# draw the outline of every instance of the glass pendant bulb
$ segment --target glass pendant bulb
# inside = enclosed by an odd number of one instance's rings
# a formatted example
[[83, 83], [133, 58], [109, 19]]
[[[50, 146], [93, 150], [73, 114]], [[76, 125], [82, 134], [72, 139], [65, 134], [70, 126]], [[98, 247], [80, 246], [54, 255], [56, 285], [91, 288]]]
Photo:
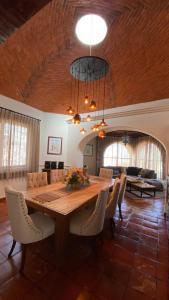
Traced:
[[88, 104], [89, 103], [89, 99], [88, 96], [85, 96], [84, 100], [84, 104]]
[[74, 111], [70, 105], [69, 108], [65, 111], [69, 114], [71, 115], [75, 112]]
[[74, 124], [78, 125], [79, 123], [80, 125], [81, 120], [81, 116], [77, 113], [76, 115], [75, 113], [74, 120]]
[[87, 131], [83, 128], [82, 129], [81, 127], [80, 132], [83, 136], [86, 132]]
[[92, 131], [94, 131], [95, 133], [96, 129], [95, 125], [94, 125], [92, 126], [91, 127]]
[[91, 116], [89, 115], [87, 115], [86, 120], [88, 122], [92, 121], [91, 120]]
[[75, 124], [74, 116], [71, 120], [71, 123], [74, 124]]
[[89, 107], [91, 107], [89, 108], [93, 110], [96, 109], [96, 102], [93, 100], [92, 100]]
[[100, 130], [102, 131], [99, 131], [98, 137], [102, 139], [106, 137], [106, 132], [104, 130]]
[[92, 126], [91, 129], [95, 132], [99, 131], [100, 127], [100, 125], [98, 124], [96, 124]]
[[109, 125], [105, 122], [104, 118], [103, 118], [99, 125], [102, 127], [108, 126]]

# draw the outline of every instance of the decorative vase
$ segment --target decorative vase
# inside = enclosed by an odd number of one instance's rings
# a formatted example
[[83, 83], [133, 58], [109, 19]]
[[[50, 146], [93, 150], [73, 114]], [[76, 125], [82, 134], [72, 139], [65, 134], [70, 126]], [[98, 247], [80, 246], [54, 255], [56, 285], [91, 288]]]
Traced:
[[76, 183], [72, 184], [68, 184], [67, 186], [68, 190], [76, 190], [80, 189], [81, 185], [82, 184]]

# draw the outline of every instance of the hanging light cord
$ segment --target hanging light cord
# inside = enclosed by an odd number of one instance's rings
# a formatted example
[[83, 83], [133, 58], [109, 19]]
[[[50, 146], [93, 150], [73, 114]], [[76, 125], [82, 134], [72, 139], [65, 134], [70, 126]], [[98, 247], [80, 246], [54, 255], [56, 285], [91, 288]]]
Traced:
[[[77, 91], [78, 89], [77, 94], [77, 112], [78, 114], [79, 106], [79, 80], [77, 77], [78, 82], [77, 83]], [[79, 65], [79, 79], [80, 77], [80, 63]]]
[[104, 111], [105, 103], [105, 99], [106, 85], [106, 77], [105, 75], [104, 82], [104, 91], [103, 104], [103, 120], [104, 118]]

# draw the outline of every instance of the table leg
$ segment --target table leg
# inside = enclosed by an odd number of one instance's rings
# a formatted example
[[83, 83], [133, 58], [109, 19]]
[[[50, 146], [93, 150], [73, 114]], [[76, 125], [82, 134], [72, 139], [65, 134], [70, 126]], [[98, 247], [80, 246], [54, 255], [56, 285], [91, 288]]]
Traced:
[[69, 234], [69, 217], [67, 216], [60, 215], [58, 214], [55, 220], [55, 248], [57, 261], [58, 265], [61, 265], [63, 263], [65, 251], [66, 246]]

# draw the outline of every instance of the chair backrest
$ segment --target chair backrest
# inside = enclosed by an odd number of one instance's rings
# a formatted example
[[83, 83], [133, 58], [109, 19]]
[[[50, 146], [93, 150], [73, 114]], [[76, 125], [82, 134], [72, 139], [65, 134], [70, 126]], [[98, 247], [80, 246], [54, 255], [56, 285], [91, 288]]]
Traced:
[[34, 240], [42, 234], [40, 230], [36, 227], [32, 221], [32, 220], [28, 214], [28, 210], [25, 201], [24, 197], [22, 193], [16, 191], [10, 187], [5, 187], [5, 191], [7, 204], [9, 219], [10, 221], [13, 238], [18, 242], [25, 244], [32, 242]]
[[38, 187], [43, 186], [48, 184], [47, 179], [47, 172], [34, 172], [32, 173], [27, 173], [27, 187], [30, 188]]
[[106, 209], [106, 205], [108, 197], [109, 189], [105, 189], [100, 192], [97, 199], [94, 211], [93, 212], [89, 218], [87, 222], [84, 226], [83, 231], [86, 234], [84, 235], [93, 236], [98, 234], [102, 231], [104, 223], [105, 213]]
[[100, 170], [99, 177], [103, 177], [106, 178], [111, 179], [113, 175], [113, 170], [111, 169], [104, 168], [100, 168]]
[[118, 201], [119, 197], [120, 185], [121, 182], [120, 179], [116, 178], [113, 186], [113, 190], [110, 195], [109, 200], [107, 204], [106, 211], [106, 218], [113, 218], [115, 214]]
[[65, 170], [63, 169], [54, 169], [56, 170], [51, 170], [50, 173], [50, 181], [51, 183], [55, 183], [59, 181], [62, 181], [65, 175]]
[[126, 187], [127, 178], [126, 174], [122, 173], [120, 179], [121, 182], [120, 187], [119, 195], [118, 204], [120, 204], [120, 206], [123, 200]]

